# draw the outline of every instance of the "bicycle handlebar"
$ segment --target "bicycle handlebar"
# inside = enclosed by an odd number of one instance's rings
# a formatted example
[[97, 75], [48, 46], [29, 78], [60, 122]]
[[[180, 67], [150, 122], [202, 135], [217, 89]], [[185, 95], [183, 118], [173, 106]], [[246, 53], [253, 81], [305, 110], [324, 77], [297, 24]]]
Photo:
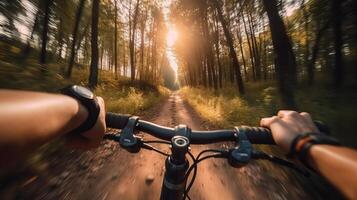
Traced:
[[[255, 127], [241, 126], [237, 129], [225, 130], [203, 131], [198, 131], [192, 130], [191, 134], [189, 139], [191, 144], [204, 144], [220, 142], [225, 141], [236, 141], [239, 131], [243, 131], [252, 144], [275, 144], [273, 138], [269, 129], [264, 128], [260, 127]], [[175, 132], [174, 128], [167, 127], [158, 125], [153, 123], [142, 120], [138, 120], [136, 127], [136, 130], [148, 133], [156, 137], [161, 139], [170, 141], [173, 136], [175, 136]], [[107, 127], [119, 129], [123, 129], [126, 125], [131, 115], [125, 115], [112, 113], [108, 112], [106, 115], [106, 121]]]

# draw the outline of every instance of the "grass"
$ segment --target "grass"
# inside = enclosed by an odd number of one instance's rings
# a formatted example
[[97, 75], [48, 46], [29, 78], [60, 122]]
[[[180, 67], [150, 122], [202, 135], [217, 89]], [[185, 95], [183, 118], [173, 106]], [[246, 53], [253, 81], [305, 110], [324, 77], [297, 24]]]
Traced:
[[[0, 61], [0, 88], [7, 89], [17, 89], [35, 91], [41, 91], [53, 93], [57, 93], [59, 89], [71, 84], [87, 85], [88, 70], [82, 69], [78, 67], [74, 69], [72, 78], [68, 80], [63, 77], [59, 72], [61, 67], [66, 66], [66, 64], [50, 64], [46, 66], [44, 74], [40, 69], [42, 67], [34, 61], [31, 60], [26, 63], [17, 63], [13, 64]], [[169, 95], [170, 91], [164, 87], [160, 86], [154, 86], [144, 83], [136, 82], [132, 85], [129, 80], [125, 78], [115, 79], [112, 73], [105, 71], [100, 71], [99, 76], [99, 82], [98, 86], [94, 91], [96, 95], [103, 97], [106, 103], [107, 111], [131, 114], [137, 113], [146, 109], [159, 102], [163, 98]]]
[[[247, 89], [247, 94], [243, 97], [238, 95], [236, 88], [228, 87], [216, 92], [212, 90], [203, 88], [195, 88], [185, 87], [180, 90], [186, 101], [199, 113], [202, 118], [210, 123], [213, 127], [222, 128], [227, 128], [239, 125], [248, 125], [257, 126], [262, 117], [275, 115], [278, 110], [283, 109], [279, 100], [280, 98], [274, 83], [250, 83], [246, 85]], [[304, 87], [299, 89], [296, 93], [296, 98], [299, 110], [311, 113], [315, 120], [320, 120], [327, 124], [330, 128], [333, 136], [337, 137], [341, 141], [348, 146], [357, 147], [357, 129], [354, 124], [357, 120], [357, 116], [355, 112], [357, 111], [357, 94], [355, 88], [349, 88], [341, 89], [338, 93], [327, 88], [329, 87], [316, 86], [314, 87]]]

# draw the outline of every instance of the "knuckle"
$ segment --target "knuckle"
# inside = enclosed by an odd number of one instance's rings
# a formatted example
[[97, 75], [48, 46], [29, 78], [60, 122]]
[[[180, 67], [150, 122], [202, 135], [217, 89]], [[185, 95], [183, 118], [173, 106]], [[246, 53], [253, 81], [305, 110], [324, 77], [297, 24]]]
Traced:
[[289, 111], [287, 114], [288, 117], [295, 117], [299, 115], [296, 111]]
[[271, 118], [271, 122], [275, 122], [280, 120], [280, 118], [276, 116], [274, 116]]
[[275, 116], [271, 117], [268, 123], [270, 126], [272, 124], [280, 121], [280, 118], [278, 116]]
[[308, 114], [310, 113], [304, 112], [299, 113], [304, 116], [309, 116], [310, 117], [312, 115]]

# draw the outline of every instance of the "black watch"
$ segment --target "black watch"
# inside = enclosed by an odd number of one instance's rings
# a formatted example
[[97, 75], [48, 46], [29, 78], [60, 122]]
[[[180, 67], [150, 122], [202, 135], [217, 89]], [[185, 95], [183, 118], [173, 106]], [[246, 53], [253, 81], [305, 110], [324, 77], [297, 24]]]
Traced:
[[61, 93], [68, 96], [72, 97], [77, 100], [86, 108], [88, 112], [88, 116], [87, 118], [79, 127], [72, 131], [74, 133], [79, 133], [87, 131], [94, 127], [97, 121], [100, 111], [100, 107], [95, 96], [92, 91], [85, 87], [77, 85], [71, 85], [62, 89], [61, 88]]

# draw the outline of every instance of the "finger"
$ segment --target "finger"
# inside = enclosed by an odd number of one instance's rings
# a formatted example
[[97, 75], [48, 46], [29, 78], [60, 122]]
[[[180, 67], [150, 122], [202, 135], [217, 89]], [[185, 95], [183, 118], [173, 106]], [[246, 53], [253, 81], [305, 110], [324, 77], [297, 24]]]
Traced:
[[[281, 112], [279, 110], [278, 116], [281, 118], [291, 118], [295, 119], [300, 117], [299, 113], [298, 113], [295, 111], [289, 111], [285, 110]], [[280, 113], [280, 117], [279, 115]]]
[[276, 116], [272, 116], [274, 117], [264, 118], [262, 118], [260, 122], [260, 126], [270, 128], [270, 127], [272, 124], [277, 122], [280, 121], [280, 118]]
[[96, 97], [99, 104], [102, 109], [105, 110], [105, 106], [104, 99], [102, 97], [98, 96]]
[[280, 110], [277, 114], [278, 117], [282, 118], [286, 116], [291, 112], [293, 111], [289, 110]]
[[310, 114], [306, 112], [301, 112], [300, 114], [304, 119], [306, 121], [307, 127], [309, 127], [310, 130], [317, 132], [319, 132], [319, 131], [315, 124], [314, 123]]
[[307, 120], [310, 121], [312, 121], [311, 115], [309, 113], [305, 112], [302, 112], [299, 114]]

